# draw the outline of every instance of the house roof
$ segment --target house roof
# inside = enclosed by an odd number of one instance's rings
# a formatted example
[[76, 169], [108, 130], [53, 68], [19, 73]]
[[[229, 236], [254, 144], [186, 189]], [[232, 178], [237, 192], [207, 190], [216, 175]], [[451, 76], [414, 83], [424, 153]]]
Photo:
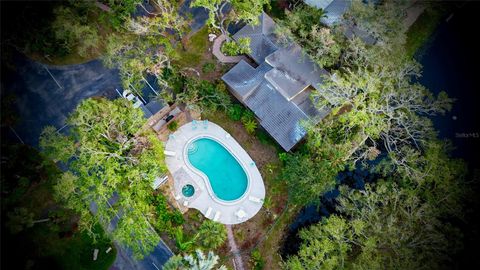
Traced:
[[282, 71], [291, 78], [307, 86], [311, 85], [318, 90], [322, 82], [322, 77], [328, 73], [323, 69], [319, 68], [307, 55], [303, 53], [301, 47], [294, 43], [286, 47], [283, 47], [268, 56], [265, 61], [278, 70]]
[[321, 22], [325, 24], [330, 26], [340, 22], [344, 13], [347, 11], [351, 4], [351, 0], [333, 0], [324, 10], [326, 13], [326, 17], [321, 18]]
[[264, 13], [260, 16], [258, 25], [246, 25], [236, 33], [233, 35], [233, 39], [238, 41], [241, 38], [247, 37], [250, 38], [250, 45], [251, 51], [250, 56], [258, 63], [262, 63], [266, 57], [278, 49], [278, 45], [274, 37], [275, 23], [269, 16]]
[[226, 73], [222, 78], [236, 97], [252, 110], [259, 120], [261, 126], [288, 152], [296, 144], [307, 134], [301, 125], [301, 121], [321, 119], [327, 112], [318, 112], [309, 97], [310, 91], [320, 88], [322, 74], [328, 74], [325, 70], [321, 69], [306, 55], [302, 51], [301, 47], [294, 43], [286, 45], [278, 44], [274, 32], [276, 23], [264, 13], [260, 17], [259, 24], [255, 26], [248, 25], [239, 30], [233, 37], [236, 41], [242, 37], [251, 37], [250, 47], [252, 51], [250, 55], [259, 65], [255, 69], [243, 60]]
[[237, 64], [232, 69], [222, 76], [222, 80], [227, 84], [237, 97], [241, 98], [242, 101], [246, 99], [258, 86], [262, 82], [265, 75], [272, 67], [265, 62], [260, 65], [256, 68], [254, 68], [243, 60], [242, 60]]
[[306, 4], [323, 10], [327, 13], [325, 17], [321, 18], [321, 22], [325, 24], [330, 26], [340, 22], [341, 19], [344, 13], [347, 11], [351, 4], [351, 0], [305, 0]]
[[251, 109], [260, 120], [261, 125], [284, 149], [288, 151], [304, 137], [305, 131], [300, 125], [301, 120], [307, 120], [310, 118], [293, 103], [286, 100], [268, 81], [263, 81], [256, 90], [245, 101], [246, 105]]

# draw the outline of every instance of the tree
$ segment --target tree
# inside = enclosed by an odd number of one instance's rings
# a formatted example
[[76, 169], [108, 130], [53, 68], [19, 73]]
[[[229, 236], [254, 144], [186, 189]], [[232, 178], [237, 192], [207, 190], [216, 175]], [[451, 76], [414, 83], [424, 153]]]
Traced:
[[221, 31], [221, 33], [227, 37], [229, 41], [229, 35], [227, 30], [228, 21], [232, 20], [236, 22], [243, 21], [248, 24], [258, 24], [258, 18], [261, 14], [263, 10], [263, 6], [269, 4], [269, 1], [265, 0], [229, 0], [225, 1], [219, 0], [193, 0], [190, 5], [192, 7], [203, 7], [209, 12], [209, 16], [207, 23], [212, 27]]
[[352, 248], [351, 242], [353, 237], [350, 225], [344, 218], [333, 215], [328, 218], [324, 218], [321, 223], [313, 225], [307, 229], [300, 231], [299, 235], [303, 242], [300, 248], [298, 255], [290, 257], [284, 265], [285, 269], [293, 270], [326, 269], [345, 269], [345, 261], [348, 257], [348, 253]]
[[343, 162], [339, 162], [339, 157], [338, 153], [334, 148], [329, 148], [330, 153], [325, 155], [322, 159], [321, 155], [317, 157], [309, 154], [304, 154], [300, 153], [287, 155], [284, 162], [285, 166], [281, 173], [282, 178], [286, 180], [288, 187], [289, 200], [293, 203], [299, 205], [305, 205], [311, 203], [317, 203], [322, 194], [334, 188], [336, 183], [335, 177], [344, 167]]
[[61, 43], [66, 50], [70, 52], [74, 49], [78, 55], [85, 57], [97, 53], [100, 40], [97, 28], [88, 23], [86, 16], [82, 16], [75, 12], [73, 8], [60, 6], [54, 10], [55, 18], [54, 22], [52, 24], [52, 30], [54, 31], [57, 42]]
[[70, 172], [66, 172], [55, 186], [57, 199], [80, 214], [80, 228], [94, 235], [95, 225], [99, 223], [105, 227], [109, 227], [113, 219], [118, 219], [118, 223], [110, 229], [110, 236], [131, 249], [136, 257], [140, 258], [154, 248], [160, 239], [150, 226], [148, 219], [153, 209], [150, 205], [151, 184], [156, 177], [164, 173], [166, 169], [163, 163], [163, 147], [153, 134], [144, 133], [140, 131], [145, 121], [140, 110], [133, 108], [131, 103], [123, 99], [119, 99], [112, 101], [101, 99], [87, 99], [81, 103], [67, 121], [71, 126], [71, 136], [77, 140], [75, 158], [70, 165]]
[[190, 237], [186, 236], [184, 232], [182, 227], [175, 227], [174, 233], [175, 241], [177, 248], [182, 252], [189, 252], [194, 249], [193, 248], [197, 238], [198, 238], [198, 234], [197, 234], [192, 237]]
[[46, 218], [42, 219], [34, 220], [34, 214], [26, 208], [22, 207], [17, 207], [12, 211], [7, 214], [8, 220], [6, 224], [12, 234], [18, 233], [27, 228], [33, 227], [36, 224], [50, 221], [50, 218]]
[[[403, 60], [386, 63], [387, 58], [376, 57], [384, 61], [353, 69], [346, 69], [325, 78], [322, 87], [323, 92], [315, 92], [314, 99], [319, 100], [317, 107], [322, 108], [330, 106], [333, 114], [337, 114], [336, 119], [341, 125], [341, 132], [345, 134], [357, 133], [366, 138], [365, 141], [371, 142], [376, 148], [376, 141], [380, 139], [387, 152], [400, 152], [401, 146], [412, 145], [419, 149], [432, 137], [434, 133], [431, 121], [427, 116], [442, 114], [450, 109], [452, 102], [443, 91], [436, 97], [420, 84], [412, 82], [412, 78], [419, 76], [420, 66], [415, 62]], [[364, 144], [360, 144], [355, 154], [351, 159], [355, 162], [364, 159], [369, 156], [371, 148]]]
[[432, 139], [425, 144], [421, 151], [413, 148], [405, 147], [401, 149], [401, 154], [396, 153], [392, 153], [373, 168], [375, 172], [379, 173], [391, 181], [394, 181], [406, 189], [416, 193], [419, 198], [432, 206], [433, 211], [440, 216], [451, 217], [462, 217], [462, 199], [466, 194], [466, 186], [465, 179], [467, 168], [465, 162], [459, 159], [454, 159], [449, 156], [452, 147], [450, 143], [436, 139]]
[[[119, 30], [123, 24], [131, 15], [137, 8], [138, 5], [141, 4], [142, 0], [101, 0], [97, 2], [99, 2], [106, 5], [110, 10], [102, 13], [102, 19], [110, 25], [115, 29]], [[78, 1], [83, 3], [84, 1]], [[90, 1], [85, 1], [86, 2]]]
[[353, 190], [342, 186], [338, 209], [341, 215], [333, 215], [310, 227], [300, 232], [300, 236], [303, 242], [298, 255], [289, 258], [285, 265], [287, 269], [437, 269], [448, 260], [448, 256], [458, 248], [459, 241], [459, 232], [455, 229], [449, 223], [439, 219], [431, 205], [422, 201], [413, 193], [399, 188], [394, 184], [383, 182], [373, 185], [366, 184], [365, 190]]
[[227, 237], [226, 229], [224, 225], [210, 220], [205, 220], [202, 224], [199, 229], [198, 234], [198, 240], [203, 248], [208, 249], [215, 249], [222, 245], [225, 241]]
[[369, 1], [366, 3], [362, 1], [352, 1], [352, 5], [344, 16], [346, 20], [363, 30], [368, 32], [373, 37], [382, 45], [392, 46], [393, 45], [403, 45], [406, 39], [406, 35], [405, 34], [407, 29], [403, 21], [406, 16], [406, 9], [409, 7], [410, 1], [406, 0], [387, 0], [379, 4], [373, 1]]
[[[194, 255], [187, 255], [182, 258], [178, 255], [172, 257], [163, 265], [163, 269], [168, 270], [210, 270], [214, 269], [215, 265], [217, 265], [219, 257], [211, 251], [209, 251], [206, 257], [201, 250], [197, 249]], [[226, 270], [227, 268], [223, 265], [215, 269], [220, 270]]]
[[[217, 110], [222, 110], [227, 111], [227, 110], [231, 104], [231, 100], [224, 84], [220, 82], [214, 83], [204, 80], [200, 80], [181, 74], [181, 82], [178, 91], [174, 96], [166, 91], [162, 92], [164, 100], [174, 100], [179, 103], [183, 103], [190, 109], [207, 112], [213, 112]], [[176, 82], [169, 82], [170, 84], [174, 84]]]
[[341, 53], [341, 45], [345, 39], [338, 29], [331, 29], [320, 24], [320, 19], [325, 16], [324, 11], [307, 5], [303, 5], [296, 8], [291, 12], [286, 10], [286, 18], [281, 21], [277, 26], [276, 31], [277, 36], [282, 43], [289, 44], [292, 40], [299, 44], [306, 54], [321, 67], [332, 67], [337, 63]]
[[15, 234], [20, 232], [26, 228], [32, 227], [33, 225], [33, 216], [34, 214], [30, 212], [26, 208], [20, 207], [21, 208], [16, 208], [12, 211], [8, 213], [7, 214], [8, 220], [6, 224], [12, 234]]
[[173, 29], [179, 36], [183, 33], [186, 22], [175, 10], [174, 6], [168, 1], [156, 1], [157, 5], [161, 5], [160, 11], [152, 17], [142, 16], [132, 18], [130, 17], [125, 20], [124, 27], [127, 31], [116, 34], [111, 34], [107, 39], [106, 52], [103, 58], [103, 62], [109, 68], [119, 68], [123, 86], [126, 90], [130, 88], [141, 89], [145, 84], [145, 78], [148, 74], [156, 77], [159, 84], [163, 86], [168, 86], [162, 76], [164, 68], [170, 68], [170, 61], [176, 57], [176, 53], [171, 43], [171, 37], [166, 29]]
[[64, 136], [57, 132], [56, 128], [52, 126], [48, 126], [43, 129], [40, 138], [39, 145], [45, 155], [50, 159], [54, 161], [58, 161], [67, 162], [70, 157], [72, 157], [75, 151], [74, 139], [68, 136]]

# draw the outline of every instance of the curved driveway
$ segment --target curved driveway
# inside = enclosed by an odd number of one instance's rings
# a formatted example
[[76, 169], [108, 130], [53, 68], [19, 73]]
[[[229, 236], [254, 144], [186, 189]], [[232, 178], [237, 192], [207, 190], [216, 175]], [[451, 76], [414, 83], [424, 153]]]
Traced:
[[62, 66], [49, 66], [31, 60], [20, 54], [14, 55], [15, 71], [7, 73], [2, 80], [2, 87], [6, 94], [15, 94], [15, 107], [19, 120], [14, 129], [25, 143], [34, 146], [38, 146], [38, 138], [44, 126], [52, 125], [58, 128], [63, 126], [68, 116], [82, 100], [94, 96], [101, 96], [109, 98], [114, 98], [116, 94], [115, 88], [122, 88], [117, 70], [108, 69], [103, 66], [100, 60], [94, 60], [83, 64]]

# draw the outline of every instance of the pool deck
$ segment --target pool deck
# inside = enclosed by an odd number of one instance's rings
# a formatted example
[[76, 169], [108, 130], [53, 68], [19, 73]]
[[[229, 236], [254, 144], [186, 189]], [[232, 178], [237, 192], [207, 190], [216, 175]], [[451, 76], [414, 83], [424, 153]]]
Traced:
[[[248, 154], [232, 136], [222, 128], [214, 123], [206, 121], [193, 121], [182, 126], [170, 136], [165, 145], [165, 154], [166, 164], [174, 179], [173, 195], [180, 205], [197, 209], [206, 217], [213, 220], [217, 217], [217, 221], [224, 224], [236, 224], [244, 222], [251, 218], [261, 209], [265, 195], [265, 189], [263, 181], [259, 171], [254, 162]], [[188, 151], [187, 146], [192, 140], [203, 137], [212, 138], [221, 144], [239, 161], [248, 177], [248, 185], [247, 189], [242, 197], [234, 201], [223, 201], [217, 198], [213, 192], [207, 177], [189, 163], [187, 153]], [[195, 189], [195, 194], [191, 197], [185, 197], [182, 193], [182, 187], [187, 184], [191, 184]], [[241, 218], [242, 214], [247, 214]]]

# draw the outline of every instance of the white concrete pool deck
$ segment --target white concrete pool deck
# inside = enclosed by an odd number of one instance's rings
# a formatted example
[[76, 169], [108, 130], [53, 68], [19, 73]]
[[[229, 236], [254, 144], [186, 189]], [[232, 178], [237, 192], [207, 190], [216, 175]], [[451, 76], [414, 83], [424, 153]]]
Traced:
[[[165, 154], [166, 164], [174, 179], [174, 196], [180, 204], [190, 208], [198, 209], [202, 214], [208, 218], [224, 224], [236, 224], [244, 222], [252, 217], [261, 209], [265, 195], [265, 189], [262, 177], [254, 162], [248, 154], [233, 137], [222, 128], [214, 123], [206, 121], [193, 121], [182, 126], [170, 136], [165, 145]], [[215, 140], [221, 144], [237, 159], [244, 169], [248, 179], [248, 185], [247, 189], [242, 197], [234, 201], [223, 201], [216, 197], [210, 185], [208, 178], [201, 172], [193, 167], [188, 160], [188, 145], [190, 141], [203, 137], [207, 137]], [[195, 189], [195, 194], [191, 197], [185, 197], [182, 193], [182, 187], [187, 184], [191, 184]]]

